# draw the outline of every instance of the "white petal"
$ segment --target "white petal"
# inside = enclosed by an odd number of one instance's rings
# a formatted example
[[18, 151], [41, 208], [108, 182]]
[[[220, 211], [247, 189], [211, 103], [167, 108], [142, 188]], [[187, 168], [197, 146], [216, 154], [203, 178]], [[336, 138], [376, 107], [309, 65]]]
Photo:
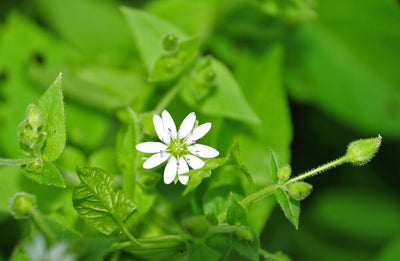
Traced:
[[197, 140], [201, 138], [206, 134], [207, 134], [211, 127], [211, 123], [205, 123], [200, 125], [193, 130], [192, 134], [188, 136], [187, 141], [188, 144], [194, 144]]
[[203, 167], [205, 163], [200, 159], [197, 157], [193, 155], [186, 155], [184, 156], [186, 160], [190, 167], [194, 169], [198, 169]]
[[176, 176], [178, 167], [176, 158], [171, 156], [165, 168], [163, 178], [164, 178], [164, 182], [165, 184], [169, 184], [173, 182]]
[[186, 185], [187, 185], [189, 178], [187, 175], [179, 175], [178, 178], [181, 183], [181, 184]]
[[165, 131], [173, 138], [176, 139], [177, 137], [177, 133], [175, 124], [171, 116], [168, 112], [169, 111], [164, 110], [162, 113], [162, 118]]
[[164, 144], [159, 142], [144, 142], [136, 145], [136, 149], [142, 152], [147, 153], [155, 153], [163, 151], [165, 152], [167, 148], [168, 147]]
[[159, 165], [165, 161], [167, 160], [170, 155], [170, 154], [165, 152], [163, 153], [158, 153], [153, 155], [146, 160], [143, 164], [143, 168], [146, 169], [150, 169], [155, 167]]
[[213, 158], [218, 156], [219, 154], [219, 152], [213, 148], [212, 147], [200, 144], [194, 144], [196, 145], [189, 146], [188, 149], [191, 153], [200, 157], [205, 158]]
[[194, 112], [193, 112], [188, 115], [187, 115], [181, 124], [179, 128], [178, 134], [178, 138], [181, 139], [186, 137], [193, 129], [194, 124], [196, 119], [196, 116]]
[[167, 144], [171, 143], [170, 142], [170, 135], [165, 131], [162, 118], [155, 114], [154, 113], [153, 118], [154, 127], [158, 136], [161, 141]]
[[178, 166], [178, 175], [184, 174], [188, 172], [189, 172], [189, 168], [187, 163], [186, 163], [185, 159], [181, 157], [180, 159], [179, 157]]

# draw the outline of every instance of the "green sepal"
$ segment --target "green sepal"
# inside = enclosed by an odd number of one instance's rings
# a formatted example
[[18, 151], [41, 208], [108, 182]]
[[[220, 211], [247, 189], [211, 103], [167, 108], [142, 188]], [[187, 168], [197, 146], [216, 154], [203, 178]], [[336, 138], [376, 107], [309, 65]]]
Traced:
[[312, 188], [313, 188], [311, 184], [304, 182], [298, 182], [290, 184], [288, 188], [290, 197], [291, 197], [296, 200], [300, 201], [306, 198], [312, 192]]
[[42, 184], [65, 188], [66, 186], [63, 178], [61, 174], [54, 164], [47, 162], [38, 160], [34, 162], [27, 165], [21, 166], [21, 169], [24, 175], [33, 181]]
[[287, 193], [287, 192], [281, 189], [282, 188], [277, 188], [275, 194], [277, 201], [288, 220], [293, 224], [296, 229], [298, 229], [299, 222], [300, 206], [300, 202], [291, 198]]
[[279, 169], [278, 174], [278, 180], [279, 184], [283, 184], [285, 182], [290, 178], [291, 174], [291, 168], [289, 164], [287, 164], [285, 165]]
[[136, 205], [121, 191], [115, 192], [112, 188], [113, 181], [110, 175], [104, 170], [97, 168], [82, 167], [77, 169], [77, 173], [81, 183], [74, 189], [72, 198], [73, 206], [79, 215], [94, 225], [97, 230], [107, 235], [111, 234], [114, 231], [121, 228], [136, 208]]
[[20, 192], [13, 195], [10, 200], [10, 206], [11, 214], [17, 219], [24, 219], [29, 217], [30, 210], [36, 206], [36, 197], [33, 195], [27, 193], [21, 192]]

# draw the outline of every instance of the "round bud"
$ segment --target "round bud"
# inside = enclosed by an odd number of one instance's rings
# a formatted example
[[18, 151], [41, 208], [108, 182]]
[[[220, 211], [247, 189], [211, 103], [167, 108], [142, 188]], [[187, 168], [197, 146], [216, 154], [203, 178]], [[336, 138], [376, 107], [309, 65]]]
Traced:
[[26, 170], [30, 172], [34, 172], [39, 170], [43, 165], [43, 163], [41, 159], [38, 159], [26, 165]]
[[17, 219], [21, 219], [28, 218], [29, 216], [30, 210], [35, 207], [36, 203], [36, 200], [34, 195], [28, 194], [23, 192], [19, 192], [12, 196], [10, 200], [10, 207], [12, 215]]
[[178, 59], [174, 57], [166, 57], [164, 60], [164, 67], [167, 72], [172, 73], [178, 69], [180, 63]]
[[42, 122], [41, 113], [39, 109], [36, 105], [32, 104], [29, 104], [27, 108], [25, 117], [26, 119], [32, 127], [33, 128], [37, 130], [40, 126], [41, 128]]
[[295, 182], [297, 183], [290, 184], [288, 190], [289, 188], [289, 195], [294, 199], [299, 201], [305, 199], [312, 191], [312, 185], [308, 183], [304, 182]]
[[278, 175], [279, 183], [283, 183], [287, 181], [290, 177], [291, 173], [291, 168], [289, 164], [286, 165], [279, 169]]
[[210, 225], [209, 221], [203, 216], [194, 216], [196, 217], [191, 217], [186, 219], [183, 223], [183, 227], [188, 233], [194, 237], [201, 238], [205, 236], [208, 232]]
[[346, 156], [350, 163], [352, 163], [356, 165], [362, 165], [368, 162], [375, 154], [378, 150], [381, 144], [382, 138], [380, 135], [379, 136], [375, 138], [365, 139], [361, 139], [350, 143], [347, 149], [347, 151]]
[[172, 34], [169, 34], [164, 37], [163, 36], [162, 42], [162, 46], [164, 50], [164, 51], [169, 52], [175, 52], [178, 48], [179, 40], [178, 42], [178, 37]]
[[240, 240], [253, 241], [254, 239], [253, 235], [249, 227], [245, 226], [241, 226], [239, 227], [238, 227], [235, 233], [236, 233], [236, 235]]
[[214, 84], [217, 76], [216, 72], [211, 68], [207, 68], [203, 73], [203, 80], [206, 85], [210, 86]]

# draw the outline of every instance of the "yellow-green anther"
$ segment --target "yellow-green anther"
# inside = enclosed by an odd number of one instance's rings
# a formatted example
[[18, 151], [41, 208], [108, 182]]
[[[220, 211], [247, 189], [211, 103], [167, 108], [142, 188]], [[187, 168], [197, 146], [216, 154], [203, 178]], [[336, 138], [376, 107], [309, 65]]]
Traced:
[[289, 164], [286, 165], [280, 168], [279, 172], [278, 170], [278, 175], [279, 183], [281, 184], [288, 180], [290, 178], [291, 172], [291, 168]]
[[358, 140], [350, 143], [347, 149], [347, 151], [346, 156], [349, 162], [356, 165], [362, 165], [367, 163], [375, 154], [378, 150], [381, 144], [382, 138], [380, 135], [379, 136], [375, 138], [363, 139]]
[[305, 199], [312, 191], [312, 185], [308, 183], [304, 182], [295, 182], [297, 183], [290, 184], [288, 190], [289, 188], [289, 195], [294, 199], [299, 201]]
[[36, 201], [34, 196], [26, 193], [21, 192], [14, 194], [10, 200], [10, 207], [12, 215], [17, 219], [21, 219], [28, 218], [30, 214], [30, 210], [36, 206]]

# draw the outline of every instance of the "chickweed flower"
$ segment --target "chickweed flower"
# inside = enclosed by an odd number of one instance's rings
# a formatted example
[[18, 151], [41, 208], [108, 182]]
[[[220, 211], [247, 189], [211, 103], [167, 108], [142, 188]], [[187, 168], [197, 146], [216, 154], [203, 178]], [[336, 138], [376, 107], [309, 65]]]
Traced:
[[144, 142], [136, 145], [136, 149], [145, 153], [155, 153], [146, 160], [143, 164], [143, 168], [150, 169], [155, 167], [168, 160], [163, 176], [165, 184], [170, 184], [177, 178], [185, 186], [190, 178], [185, 173], [189, 172], [189, 166], [194, 169], [198, 169], [204, 166], [204, 162], [201, 158], [213, 158], [218, 156], [219, 152], [213, 148], [208, 146], [195, 143], [209, 131], [211, 127], [211, 123], [205, 123], [195, 127], [196, 116], [194, 112], [187, 115], [177, 131], [174, 121], [168, 111], [163, 110], [161, 117], [155, 114], [152, 118], [157, 135], [161, 142]]

